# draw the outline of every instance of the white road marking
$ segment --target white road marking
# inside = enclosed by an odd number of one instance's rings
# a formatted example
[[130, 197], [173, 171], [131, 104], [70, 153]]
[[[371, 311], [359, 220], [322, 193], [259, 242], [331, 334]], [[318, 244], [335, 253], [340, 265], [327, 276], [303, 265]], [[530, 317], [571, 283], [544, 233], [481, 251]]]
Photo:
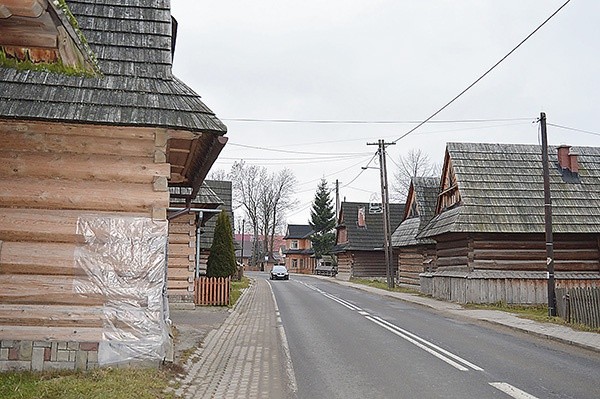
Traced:
[[516, 399], [538, 399], [538, 398], [511, 385], [507, 383], [499, 382], [490, 382], [489, 384], [499, 390]]
[[426, 345], [439, 352], [477, 371], [483, 371], [482, 368], [442, 348], [412, 333], [384, 320], [379, 317], [374, 316], [374, 318], [385, 324], [410, 337], [421, 342]]
[[[287, 338], [282, 322], [281, 318], [278, 316], [277, 318], [278, 326], [277, 326], [280, 336], [284, 353], [285, 361], [285, 368], [289, 383], [289, 388], [291, 392], [295, 393], [298, 389], [293, 366]], [[271, 292], [276, 312], [279, 316], [279, 310], [278, 306], [271, 283], [267, 280]]]
[[439, 353], [402, 333], [377, 320], [370, 316], [367, 316], [366, 318], [393, 333], [433, 355], [439, 359], [456, 368], [461, 371], [468, 371], [468, 369], [462, 365], [444, 356]]
[[445, 362], [462, 371], [468, 371], [470, 368], [477, 371], [483, 371], [482, 368], [434, 344], [377, 316], [372, 316], [367, 312], [347, 301], [319, 289], [311, 285], [301, 282], [302, 284], [315, 291], [351, 310], [356, 311], [361, 315], [366, 317], [369, 320], [382, 327], [433, 355]]

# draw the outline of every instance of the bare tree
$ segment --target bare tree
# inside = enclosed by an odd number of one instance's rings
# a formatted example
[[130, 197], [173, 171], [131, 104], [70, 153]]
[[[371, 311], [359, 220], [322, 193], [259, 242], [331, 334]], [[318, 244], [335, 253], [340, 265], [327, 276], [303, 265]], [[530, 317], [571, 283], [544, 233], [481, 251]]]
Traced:
[[422, 177], [433, 176], [439, 173], [440, 166], [432, 162], [427, 154], [420, 150], [411, 149], [406, 156], [400, 156], [397, 163], [398, 169], [394, 170], [392, 184], [391, 199], [395, 202], [402, 202], [406, 200], [412, 177]]
[[[269, 174], [266, 168], [253, 165], [247, 165], [242, 161], [233, 164], [230, 175], [234, 192], [234, 202], [239, 206], [243, 207], [253, 231], [255, 239], [253, 247], [253, 254], [250, 262], [254, 265], [265, 255], [273, 253], [274, 237], [282, 223], [285, 212], [295, 205], [296, 201], [292, 197], [296, 183], [296, 178], [291, 170], [285, 169], [277, 173]], [[264, 245], [261, 251], [258, 240], [262, 235]]]
[[225, 181], [229, 180], [229, 176], [227, 172], [223, 169], [211, 169], [206, 179], [209, 180], [221, 181]]
[[244, 161], [234, 162], [232, 166], [230, 175], [232, 179], [232, 188], [234, 192], [233, 199], [235, 205], [243, 207], [254, 235], [253, 249], [250, 261], [250, 265], [256, 265], [260, 254], [259, 241], [258, 243], [260, 221], [259, 206], [259, 200], [261, 193], [261, 187], [266, 183], [266, 169], [258, 167], [254, 165], [246, 165]]
[[282, 224], [286, 211], [296, 205], [297, 201], [292, 197], [296, 183], [296, 179], [292, 171], [287, 168], [271, 175], [269, 179], [270, 184], [266, 185], [261, 201], [263, 205], [262, 209], [264, 240], [268, 254], [272, 254], [274, 249], [274, 237], [278, 227]]

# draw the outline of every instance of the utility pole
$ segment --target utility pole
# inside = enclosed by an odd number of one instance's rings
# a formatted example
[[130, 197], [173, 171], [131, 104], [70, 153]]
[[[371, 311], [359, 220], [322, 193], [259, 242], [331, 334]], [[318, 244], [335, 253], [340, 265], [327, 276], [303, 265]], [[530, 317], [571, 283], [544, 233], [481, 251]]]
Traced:
[[245, 219], [242, 219], [241, 232], [241, 243], [240, 260], [240, 264], [243, 265], [244, 246], [244, 241], [245, 231], [244, 226], [245, 228]]
[[336, 223], [338, 222], [340, 206], [340, 201], [339, 186], [339, 182], [337, 178], [335, 182], [336, 203], [335, 218], [336, 216]]
[[379, 139], [377, 143], [369, 143], [366, 145], [378, 145], [378, 151], [380, 167], [381, 190], [383, 214], [384, 234], [384, 247], [386, 267], [387, 284], [389, 289], [394, 288], [395, 284], [394, 278], [393, 257], [391, 238], [391, 231], [389, 205], [389, 194], [387, 178], [386, 157], [385, 149], [387, 145], [395, 145], [395, 143], [385, 143], [384, 139]]
[[548, 292], [548, 316], [556, 316], [555, 278], [554, 273], [554, 251], [552, 225], [552, 206], [550, 190], [548, 151], [546, 121], [546, 116], [544, 112], [541, 112], [540, 117], [541, 131], [543, 174], [544, 198], [545, 232], [546, 249], [547, 261], [546, 259], [548, 284], [547, 288]]

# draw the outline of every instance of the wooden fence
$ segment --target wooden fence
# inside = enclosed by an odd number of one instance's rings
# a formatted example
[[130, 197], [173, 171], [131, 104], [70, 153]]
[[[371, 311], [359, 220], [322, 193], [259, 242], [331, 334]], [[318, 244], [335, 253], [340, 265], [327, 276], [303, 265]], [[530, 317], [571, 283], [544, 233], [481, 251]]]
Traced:
[[202, 306], [228, 306], [230, 302], [230, 297], [231, 277], [200, 277], [195, 280], [195, 291], [194, 289], [195, 304]]
[[557, 288], [556, 292], [557, 314], [570, 323], [575, 323], [582, 324], [594, 328], [600, 328], [600, 287], [583, 287], [579, 288]]

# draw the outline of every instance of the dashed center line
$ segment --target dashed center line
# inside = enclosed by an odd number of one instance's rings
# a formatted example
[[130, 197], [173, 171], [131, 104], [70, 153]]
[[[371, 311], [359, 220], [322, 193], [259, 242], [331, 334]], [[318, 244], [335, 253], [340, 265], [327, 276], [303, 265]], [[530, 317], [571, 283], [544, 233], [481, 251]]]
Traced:
[[[469, 369], [476, 371], [484, 371], [484, 369], [420, 337], [404, 329], [377, 316], [372, 315], [368, 312], [349, 302], [326, 292], [310, 284], [300, 281], [299, 282], [312, 290], [317, 292], [351, 310], [356, 312], [370, 321], [424, 350], [439, 359], [461, 371], [469, 371]], [[516, 399], [538, 399], [538, 398], [507, 383], [503, 382], [489, 382], [489, 385]]]

